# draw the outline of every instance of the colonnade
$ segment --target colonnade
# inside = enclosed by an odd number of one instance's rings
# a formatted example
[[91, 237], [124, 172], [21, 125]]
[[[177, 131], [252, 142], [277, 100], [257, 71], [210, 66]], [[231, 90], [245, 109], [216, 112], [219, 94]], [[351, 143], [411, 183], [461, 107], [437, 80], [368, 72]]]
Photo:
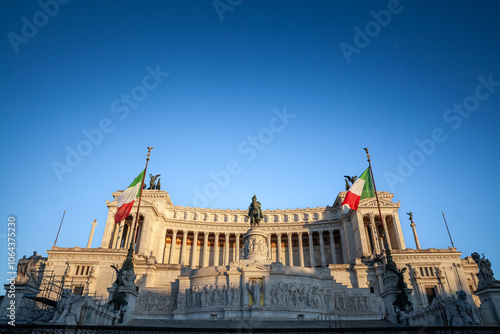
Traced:
[[[222, 265], [226, 266], [233, 262], [239, 261], [243, 256], [243, 233], [225, 232], [210, 232], [170, 229], [166, 231], [165, 242], [159, 262], [167, 264], [177, 264], [193, 268]], [[270, 232], [267, 237], [268, 257], [274, 262], [280, 262], [289, 266], [314, 267], [325, 267], [330, 264], [347, 263], [345, 256], [346, 252], [343, 231], [338, 229], [322, 230], [299, 232], [288, 232], [282, 233]]]
[[[132, 233], [136, 218], [134, 214], [133, 216], [126, 217], [126, 219], [115, 224], [111, 239], [110, 246], [109, 248], [117, 249], [122, 248], [128, 248], [130, 244]], [[136, 242], [140, 240], [144, 218], [141, 214], [139, 218], [139, 223], [137, 227], [137, 231]]]
[[[370, 254], [378, 254], [382, 252], [385, 247], [383, 240], [383, 228], [379, 217], [371, 214], [363, 217], [362, 219], [364, 226], [368, 250]], [[397, 225], [395, 222], [397, 218], [395, 215], [383, 215], [385, 223], [386, 221], [387, 231], [386, 236], [389, 249], [404, 249], [404, 243], [400, 237]]]

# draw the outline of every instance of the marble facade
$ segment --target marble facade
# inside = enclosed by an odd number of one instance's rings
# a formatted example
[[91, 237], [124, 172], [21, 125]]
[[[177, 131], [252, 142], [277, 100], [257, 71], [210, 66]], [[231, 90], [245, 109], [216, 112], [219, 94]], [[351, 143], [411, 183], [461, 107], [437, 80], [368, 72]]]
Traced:
[[[296, 319], [300, 315], [310, 321], [325, 313], [330, 319], [355, 320], [377, 320], [389, 313], [381, 297], [384, 290], [384, 261], [381, 222], [374, 198], [361, 201], [358, 211], [342, 212], [340, 205], [347, 192], [340, 192], [332, 206], [299, 209], [265, 210], [259, 227], [251, 230], [245, 210], [202, 209], [173, 205], [168, 193], [160, 190], [144, 190], [142, 199], [134, 259], [134, 267], [138, 292], [132, 317], [136, 319], [253, 319]], [[442, 249], [414, 249], [406, 247], [398, 212], [399, 204], [392, 201], [393, 193], [379, 192], [382, 214], [387, 226], [389, 243], [395, 263], [400, 268], [407, 268], [404, 279], [412, 292], [411, 299], [416, 310], [431, 306], [433, 298], [448, 298], [463, 290], [471, 304], [479, 305], [479, 300], [473, 293], [478, 287], [477, 266], [471, 257], [461, 258], [461, 253], [454, 248]], [[65, 248], [53, 247], [48, 253], [46, 269], [86, 286], [90, 292], [106, 296], [116, 276], [110, 265], [121, 265], [125, 258], [135, 217], [131, 215], [125, 221], [115, 224], [116, 201], [107, 202], [109, 212], [100, 248]], [[121, 192], [112, 194], [116, 199]]]

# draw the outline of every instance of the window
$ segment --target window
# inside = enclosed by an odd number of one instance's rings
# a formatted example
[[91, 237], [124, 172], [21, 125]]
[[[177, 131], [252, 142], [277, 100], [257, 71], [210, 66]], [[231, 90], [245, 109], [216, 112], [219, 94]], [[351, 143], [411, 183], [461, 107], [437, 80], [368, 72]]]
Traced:
[[77, 266], [76, 268], [75, 275], [84, 276], [88, 276], [90, 271], [90, 266]]
[[83, 285], [77, 285], [79, 286], [74, 286], [73, 290], [73, 294], [78, 295], [83, 295], [83, 289], [84, 289]]
[[429, 306], [430, 305], [431, 305], [433, 301], [437, 295], [436, 291], [436, 287], [426, 287], [425, 290], [427, 297]]

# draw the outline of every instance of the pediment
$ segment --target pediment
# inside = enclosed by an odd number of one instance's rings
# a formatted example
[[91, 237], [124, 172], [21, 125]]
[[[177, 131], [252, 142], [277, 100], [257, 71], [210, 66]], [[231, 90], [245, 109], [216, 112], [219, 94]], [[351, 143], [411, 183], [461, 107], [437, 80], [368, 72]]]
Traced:
[[[388, 192], [382, 191], [378, 191], [378, 196], [381, 208], [382, 207], [399, 208], [400, 204], [392, 202], [392, 199], [394, 195]], [[377, 202], [375, 197], [361, 200], [358, 207], [366, 207], [368, 208], [377, 207]], [[340, 207], [347, 194], [347, 190], [339, 193], [332, 207]]]
[[[377, 207], [377, 203], [376, 198], [366, 198], [368, 199], [361, 200], [359, 204], [359, 207], [369, 207], [369, 208], [373, 207]], [[394, 202], [379, 198], [380, 207], [386, 207], [399, 208], [399, 203], [394, 203]]]

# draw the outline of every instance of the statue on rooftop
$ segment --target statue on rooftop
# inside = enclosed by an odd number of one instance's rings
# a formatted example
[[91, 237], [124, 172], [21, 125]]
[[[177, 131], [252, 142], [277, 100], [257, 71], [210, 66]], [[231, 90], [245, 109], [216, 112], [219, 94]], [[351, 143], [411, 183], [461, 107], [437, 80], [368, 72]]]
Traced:
[[344, 175], [346, 184], [346, 191], [348, 191], [350, 187], [351, 186], [353, 185], [357, 178], [357, 176], [350, 176]]
[[258, 227], [260, 222], [263, 217], [263, 216], [261, 208], [261, 204], [257, 199], [256, 195], [254, 194], [252, 198], [252, 202], [249, 207], [247, 216], [250, 220], [250, 223], [251, 227], [257, 226]]
[[409, 220], [413, 222], [413, 214], [414, 213], [410, 212], [406, 214], [409, 215]]
[[151, 174], [149, 174], [150, 180], [150, 188], [149, 186], [148, 190], [155, 190], [156, 188], [156, 184], [155, 186], [156, 180], [157, 179], [162, 175], [160, 174], [159, 174], [155, 176], [154, 176]]
[[23, 284], [27, 282], [32, 272], [36, 271], [37, 267], [41, 261], [46, 259], [39, 255], [38, 256], [36, 251], [29, 257], [23, 256], [23, 258], [18, 261], [16, 283], [19, 284]]
[[476, 251], [470, 255], [479, 267], [479, 273], [475, 275], [477, 275], [479, 280], [479, 288], [484, 287], [494, 285], [496, 281], [493, 275], [494, 275], [491, 266], [491, 262], [485, 258], [484, 253], [482, 254], [482, 258]]

